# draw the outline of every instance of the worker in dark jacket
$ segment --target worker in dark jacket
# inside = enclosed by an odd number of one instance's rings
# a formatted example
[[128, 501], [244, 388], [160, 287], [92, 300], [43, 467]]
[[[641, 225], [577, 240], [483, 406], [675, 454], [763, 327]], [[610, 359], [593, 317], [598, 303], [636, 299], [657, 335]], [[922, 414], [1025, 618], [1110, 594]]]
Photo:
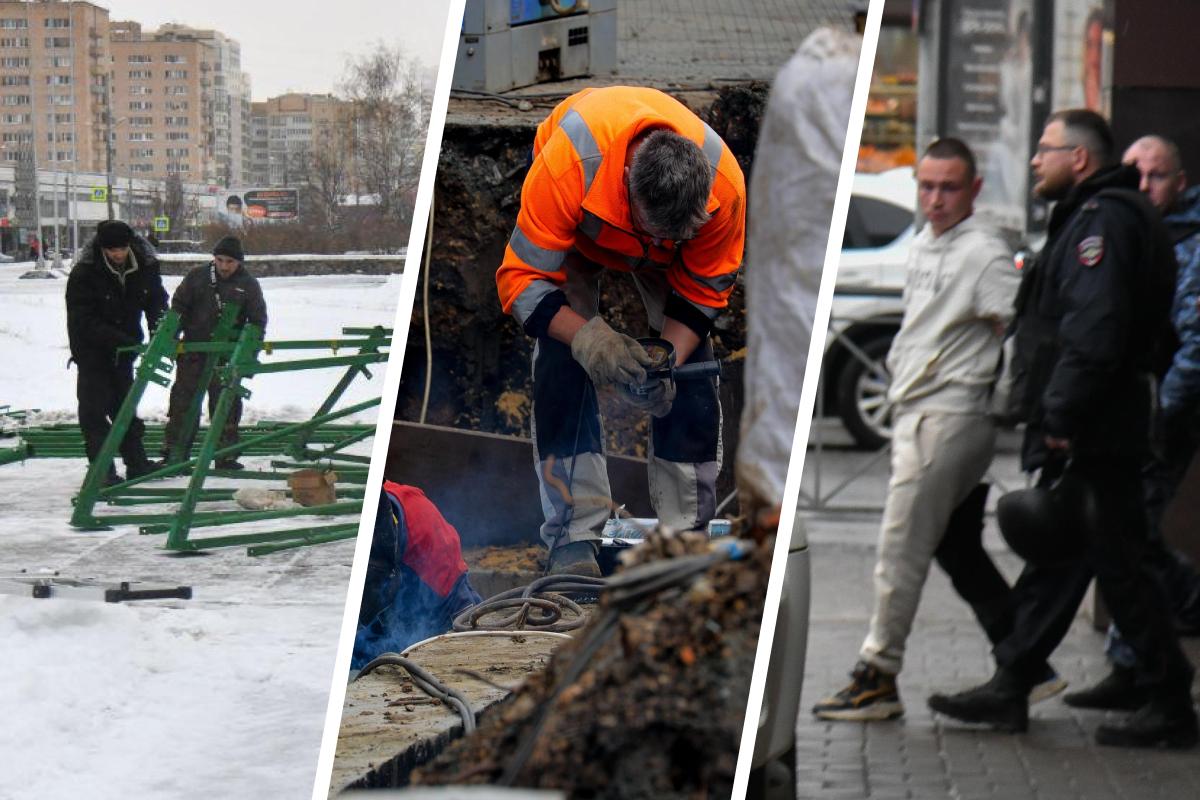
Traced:
[[[167, 296], [162, 284], [157, 256], [149, 244], [121, 220], [106, 220], [98, 224], [96, 235], [81, 248], [69, 277], [66, 290], [67, 320], [71, 357], [78, 369], [77, 389], [79, 421], [89, 462], [94, 461], [132, 384], [134, 352], [117, 353], [118, 348], [139, 344], [143, 340], [142, 317], [152, 333], [166, 310]], [[158, 466], [147, 459], [143, 443], [144, 425], [135, 414], [119, 447], [129, 478], [140, 477]], [[112, 485], [121, 479], [111, 466], [105, 482]]]
[[382, 652], [397, 652], [423, 639], [443, 633], [450, 629], [453, 619], [462, 609], [479, 603], [481, 599], [469, 582], [467, 566], [462, 556], [459, 534], [445, 519], [434, 504], [416, 487], [385, 481], [380, 496], [363, 593], [352, 663], [352, 668], [359, 668]]
[[[235, 324], [238, 329], [250, 322], [265, 332], [268, 319], [266, 305], [260, 285], [244, 266], [245, 255], [240, 240], [234, 236], [226, 236], [216, 243], [211, 264], [194, 268], [185, 276], [172, 297], [171, 306], [180, 316], [184, 343], [209, 342], [226, 304], [236, 303], [240, 310]], [[170, 395], [168, 422], [164, 434], [163, 457], [171, 460], [173, 447], [183, 459], [190, 450], [196, 431], [182, 431], [188, 409], [199, 391], [206, 353], [179, 353], [176, 366], [176, 379]], [[235, 395], [231, 409], [222, 430], [219, 447], [224, 448], [237, 444], [242, 405], [241, 396]], [[215, 372], [207, 388], [210, 417], [215, 410], [222, 387], [219, 377]], [[231, 456], [216, 460], [216, 467], [223, 469], [240, 469], [244, 466]]]
[[1028, 696], [1038, 670], [1068, 630], [1093, 574], [1111, 614], [1137, 655], [1138, 682], [1149, 699], [1123, 725], [1100, 724], [1095, 739], [1102, 745], [1187, 748], [1200, 739], [1190, 691], [1193, 671], [1176, 638], [1161, 587], [1142, 566], [1148, 536], [1140, 470], [1147, 454], [1152, 406], [1152, 371], [1174, 291], [1175, 259], [1161, 217], [1138, 190], [1140, 176], [1135, 166], [1116, 166], [1112, 134], [1103, 118], [1091, 111], [1073, 110], [1052, 114], [1032, 160], [1039, 196], [1058, 201], [1050, 217], [1046, 246], [1023, 280], [1017, 303], [1016, 340], [1018, 359], [1028, 364], [1023, 468], [1040, 470], [1043, 484], [1066, 472], [1087, 491], [1093, 508], [1075, 512], [1084, 551], [1067, 565], [1027, 565], [1015, 587], [1017, 627], [994, 650], [998, 668], [990, 682], [956, 695], [933, 695], [928, 702], [934, 710], [960, 720], [987, 723], [1006, 730], [1024, 730], [1028, 724]]

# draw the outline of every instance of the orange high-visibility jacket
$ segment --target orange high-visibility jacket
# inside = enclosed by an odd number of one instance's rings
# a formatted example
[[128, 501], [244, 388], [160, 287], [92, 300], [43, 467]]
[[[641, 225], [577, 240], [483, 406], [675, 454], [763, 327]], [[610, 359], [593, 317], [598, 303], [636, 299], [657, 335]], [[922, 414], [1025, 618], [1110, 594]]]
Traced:
[[[665, 269], [671, 290], [711, 321], [726, 306], [742, 260], [745, 230], [745, 182], [738, 162], [717, 133], [679, 102], [654, 88], [617, 86], [584, 90], [564, 100], [538, 128], [534, 145], [534, 160], [523, 185], [519, 216], [496, 277], [502, 307], [524, 324], [543, 299], [567, 281], [563, 260], [572, 248], [591, 261], [618, 271]], [[648, 128], [666, 128], [690, 139], [702, 148], [715, 174], [706, 210], [712, 216], [691, 241], [655, 246], [650, 239], [634, 232], [623, 174], [629, 142]]]

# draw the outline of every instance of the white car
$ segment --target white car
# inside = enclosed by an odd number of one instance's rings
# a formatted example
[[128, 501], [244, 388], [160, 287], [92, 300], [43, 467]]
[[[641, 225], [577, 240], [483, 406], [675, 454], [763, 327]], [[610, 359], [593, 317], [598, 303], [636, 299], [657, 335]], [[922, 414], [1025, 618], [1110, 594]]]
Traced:
[[891, 409], [885, 397], [889, 378], [883, 362], [903, 316], [902, 296], [908, 251], [915, 233], [916, 183], [912, 167], [902, 167], [878, 174], [857, 174], [849, 206], [823, 364], [823, 391], [824, 413], [838, 415], [858, 445], [876, 450], [890, 439]]

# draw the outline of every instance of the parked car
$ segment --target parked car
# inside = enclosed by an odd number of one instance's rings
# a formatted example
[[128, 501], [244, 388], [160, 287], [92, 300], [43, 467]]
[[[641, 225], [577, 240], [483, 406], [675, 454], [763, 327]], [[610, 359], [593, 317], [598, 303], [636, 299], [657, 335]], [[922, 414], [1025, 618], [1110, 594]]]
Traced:
[[825, 414], [836, 414], [859, 446], [876, 450], [891, 438], [891, 409], [886, 396], [889, 379], [884, 360], [903, 317], [902, 295], [908, 251], [915, 233], [916, 183], [912, 167], [904, 167], [877, 174], [856, 174], [848, 212], [823, 364]]

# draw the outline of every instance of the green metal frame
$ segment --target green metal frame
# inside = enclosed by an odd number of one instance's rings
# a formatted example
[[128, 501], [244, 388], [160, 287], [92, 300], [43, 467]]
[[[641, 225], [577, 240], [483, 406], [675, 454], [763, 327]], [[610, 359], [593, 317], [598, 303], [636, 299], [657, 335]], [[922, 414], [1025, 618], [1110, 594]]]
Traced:
[[[337, 421], [380, 404], [377, 398], [334, 409], [357, 374], [373, 377], [367, 366], [386, 361], [392, 332], [385, 328], [346, 328], [342, 339], [264, 342], [261, 330], [250, 323], [235, 332], [236, 306], [226, 306], [215, 338], [211, 342], [178, 344], [179, 317], [169, 311], [143, 350], [133, 384], [74, 502], [71, 524], [80, 529], [103, 529], [115, 525], [137, 525], [143, 534], [168, 534], [164, 548], [181, 552], [249, 544], [251, 556], [354, 536], [358, 520], [327, 526], [194, 537], [194, 530], [305, 516], [360, 516], [369, 458], [341, 451], [374, 435], [374, 426], [333, 424]], [[109, 487], [102, 485], [146, 387], [152, 382], [168, 386], [173, 354], [180, 352], [206, 352], [205, 370], [183, 430], [196, 429], [207, 387], [215, 374], [222, 388], [194, 455], [176, 447], [171, 462], [150, 474]], [[234, 445], [220, 448], [221, 432], [237, 398], [251, 396], [241, 382], [255, 375], [337, 367], [345, 368], [333, 390], [310, 420], [255, 429]], [[339, 491], [340, 497], [333, 503], [305, 507], [259, 510], [209, 510], [205, 504], [229, 502], [234, 489], [205, 487], [209, 477], [225, 477], [248, 481], [278, 481], [305, 467], [335, 468], [340, 482], [360, 485]], [[270, 470], [219, 471], [215, 462], [249, 452], [288, 453], [290, 460], [272, 460]], [[331, 349], [334, 355], [266, 363], [258, 359], [265, 352]], [[142, 486], [151, 480], [187, 476], [186, 488]], [[138, 512], [138, 507], [174, 504], [179, 506], [171, 513]], [[127, 513], [99, 513], [100, 503], [127, 508]], [[354, 350], [349, 354], [337, 354], [342, 349]]]

